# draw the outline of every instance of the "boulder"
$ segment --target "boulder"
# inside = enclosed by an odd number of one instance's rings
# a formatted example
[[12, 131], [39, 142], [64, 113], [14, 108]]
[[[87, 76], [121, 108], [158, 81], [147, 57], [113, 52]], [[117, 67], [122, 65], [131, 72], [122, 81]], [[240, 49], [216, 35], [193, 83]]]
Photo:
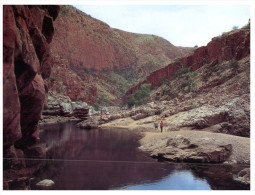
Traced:
[[99, 121], [96, 119], [90, 118], [87, 120], [85, 120], [77, 124], [77, 128], [78, 127], [82, 129], [97, 129], [99, 124]]
[[157, 149], [152, 152], [151, 157], [169, 161], [181, 162], [185, 162], [208, 163], [219, 163], [223, 162], [228, 159], [231, 154], [232, 150], [232, 144], [225, 144], [210, 138], [202, 138], [195, 140], [197, 141], [192, 142], [188, 139], [180, 135], [179, 135], [172, 138], [168, 139], [165, 146]]
[[66, 115], [70, 115], [73, 114], [72, 104], [70, 103], [63, 102], [61, 103], [60, 104], [60, 114], [66, 116]]
[[248, 184], [246, 185], [250, 184], [250, 168], [246, 168], [242, 170], [241, 170], [234, 179], [234, 180], [243, 184]]
[[55, 185], [54, 181], [53, 181], [49, 179], [45, 179], [41, 181], [37, 183], [36, 182], [36, 186], [41, 189], [50, 189]]
[[87, 103], [83, 102], [72, 102], [71, 104], [73, 112], [73, 116], [74, 116], [78, 118], [86, 118], [88, 116], [90, 107], [89, 107]]

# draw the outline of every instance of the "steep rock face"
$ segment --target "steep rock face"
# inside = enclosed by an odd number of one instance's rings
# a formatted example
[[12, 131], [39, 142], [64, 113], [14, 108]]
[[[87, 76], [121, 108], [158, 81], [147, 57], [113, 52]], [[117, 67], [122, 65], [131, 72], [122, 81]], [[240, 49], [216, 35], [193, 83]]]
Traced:
[[3, 6], [3, 46], [4, 50], [3, 55], [3, 118], [4, 156], [7, 155], [9, 148], [20, 138], [26, 142], [26, 140], [35, 139], [37, 132], [37, 124], [40, 119], [47, 91], [45, 88], [44, 79], [48, 77], [52, 65], [50, 59], [49, 46], [48, 46], [52, 39], [54, 32], [53, 20], [57, 17], [59, 10], [59, 6], [38, 6], [28, 6], [17, 5], [13, 6]]
[[60, 14], [55, 23], [55, 35], [51, 45], [51, 49], [54, 56], [59, 61], [56, 63], [62, 66], [61, 71], [58, 65], [53, 68], [52, 75], [47, 81], [49, 89], [70, 97], [72, 101], [81, 100], [93, 104], [100, 95], [104, 96], [113, 103], [120, 102], [119, 100], [123, 93], [135, 83], [138, 78], [145, 78], [149, 73], [167, 65], [175, 58], [191, 52], [191, 48], [179, 48], [174, 46], [164, 39], [151, 35], [146, 35], [130, 33], [111, 28], [110, 26], [70, 6], [61, 6]]
[[75, 72], [70, 69], [68, 60], [57, 55], [55, 55], [53, 60], [52, 58], [52, 63], [56, 65], [52, 68], [51, 75], [52, 76], [46, 79], [47, 87], [50, 90], [55, 91], [61, 94], [65, 95], [69, 97], [74, 101], [78, 100], [88, 102], [86, 103], [92, 104], [96, 101], [98, 92], [92, 77], [88, 75], [82, 75], [80, 76]]
[[206, 64], [210, 64], [213, 66], [224, 61], [225, 60], [229, 60], [234, 59], [239, 60], [249, 55], [250, 53], [250, 29], [241, 29], [237, 30], [225, 34], [220, 37], [213, 38], [211, 42], [209, 42], [207, 46], [201, 47], [195, 50], [193, 54], [182, 58], [180, 60], [170, 64], [164, 68], [158, 70], [150, 74], [146, 79], [130, 89], [126, 92], [126, 96], [133, 93], [138, 89], [139, 89], [142, 84], [146, 83], [150, 83], [152, 89], [162, 84], [162, 79], [165, 74], [168, 79], [173, 78], [175, 72], [179, 69], [183, 67], [190, 67], [193, 72]]

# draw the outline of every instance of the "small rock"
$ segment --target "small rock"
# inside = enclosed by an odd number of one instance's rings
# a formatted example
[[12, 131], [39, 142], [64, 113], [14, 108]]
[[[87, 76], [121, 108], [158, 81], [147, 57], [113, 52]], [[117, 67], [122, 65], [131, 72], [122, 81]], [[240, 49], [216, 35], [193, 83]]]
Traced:
[[51, 180], [49, 179], [45, 179], [41, 181], [36, 184], [36, 186], [41, 187], [47, 187], [45, 188], [50, 187], [54, 186], [55, 183]]

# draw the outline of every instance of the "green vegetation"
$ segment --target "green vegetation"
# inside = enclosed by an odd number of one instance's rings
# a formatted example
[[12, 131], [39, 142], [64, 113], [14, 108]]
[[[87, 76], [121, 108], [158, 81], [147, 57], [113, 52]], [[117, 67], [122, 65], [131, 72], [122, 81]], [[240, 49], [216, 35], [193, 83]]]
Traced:
[[[163, 96], [163, 99], [168, 100], [174, 99], [175, 98], [179, 96], [181, 96], [185, 93], [193, 92], [195, 89], [197, 85], [197, 81], [196, 76], [197, 78], [197, 73], [190, 70], [190, 68], [186, 67], [182, 68], [179, 69], [179, 70], [175, 72], [173, 79], [169, 80], [165, 74], [161, 79], [161, 83], [163, 84], [162, 89], [160, 96]], [[155, 98], [155, 100], [162, 99], [157, 95]]]
[[191, 92], [195, 89], [196, 85], [195, 78], [197, 75], [197, 73], [195, 72], [188, 72], [184, 75], [185, 79], [185, 82], [183, 83], [187, 86], [184, 87], [184, 92]]
[[237, 30], [238, 28], [238, 26], [234, 26], [233, 25], [232, 30]]
[[247, 24], [246, 25], [241, 28], [243, 29], [249, 29], [250, 27], [250, 19], [249, 19]]
[[216, 66], [211, 66], [207, 68], [204, 73], [202, 77], [202, 80], [205, 82], [209, 81], [208, 80], [216, 70]]
[[182, 68], [179, 69], [179, 70], [175, 72], [174, 76], [176, 77], [174, 78], [179, 78], [190, 72], [190, 68], [186, 67]]
[[114, 85], [116, 86], [119, 92], [123, 95], [124, 95], [127, 90], [132, 87], [132, 83], [128, 82], [130, 81], [128, 80], [120, 74], [119, 75], [120, 70], [119, 72], [111, 71], [103, 71], [105, 72], [101, 73], [103, 75]]
[[235, 71], [233, 72], [237, 73], [239, 68], [239, 64], [237, 60], [233, 59], [231, 61], [230, 60], [228, 65], [231, 67], [232, 71]]
[[143, 84], [142, 86], [141, 84], [141, 89], [137, 90], [134, 94], [130, 94], [128, 97], [128, 101], [127, 103], [129, 108], [130, 108], [135, 105], [136, 106], [142, 105], [142, 104], [146, 103], [149, 97], [150, 97], [151, 89], [150, 91], [151, 84]]
[[93, 106], [96, 111], [99, 111], [101, 105], [102, 106], [109, 106], [109, 100], [105, 98], [105, 97], [101, 95], [102, 96], [99, 96]]
[[161, 83], [168, 86], [170, 84], [169, 80], [165, 74], [161, 79]]

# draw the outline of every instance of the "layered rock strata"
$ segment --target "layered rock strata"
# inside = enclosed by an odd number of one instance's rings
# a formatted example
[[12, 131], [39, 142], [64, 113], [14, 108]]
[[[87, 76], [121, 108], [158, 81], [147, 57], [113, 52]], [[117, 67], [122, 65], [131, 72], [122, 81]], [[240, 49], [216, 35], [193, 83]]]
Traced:
[[55, 92], [51, 92], [51, 90], [48, 95], [48, 104], [43, 111], [43, 115], [47, 115], [54, 116], [58, 115], [59, 116], [73, 116], [79, 118], [84, 118], [88, 117], [89, 112], [90, 108], [87, 103], [83, 102], [74, 102], [67, 96], [62, 95]]

